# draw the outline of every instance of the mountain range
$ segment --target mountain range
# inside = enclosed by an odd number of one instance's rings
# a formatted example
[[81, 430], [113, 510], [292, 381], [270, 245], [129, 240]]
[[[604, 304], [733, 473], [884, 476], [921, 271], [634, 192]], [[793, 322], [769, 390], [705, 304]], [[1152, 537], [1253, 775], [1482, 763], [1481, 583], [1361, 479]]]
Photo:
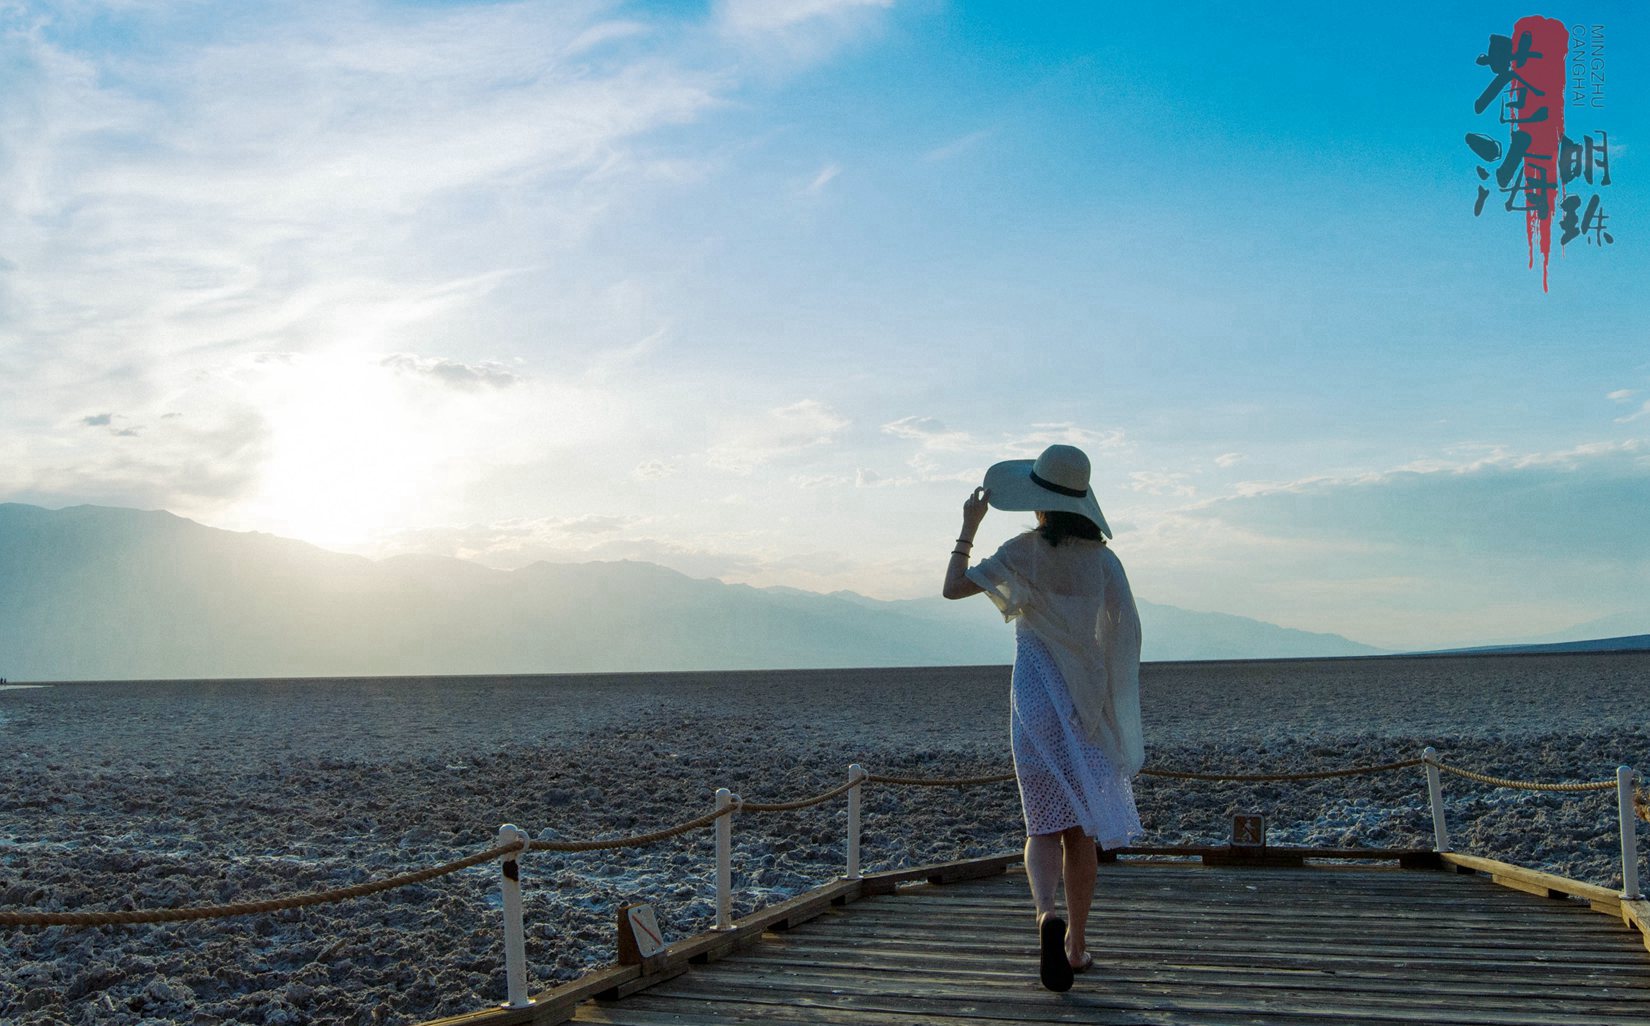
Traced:
[[[507, 572], [452, 558], [407, 555], [372, 561], [265, 534], [220, 531], [165, 512], [89, 506], [51, 510], [23, 504], [0, 504], [0, 675], [19, 680], [486, 674], [871, 666], [1005, 664], [1012, 658], [1011, 631], [986, 601], [878, 600], [848, 592], [828, 594], [699, 580], [647, 562], [537, 563]], [[1336, 635], [1294, 630], [1235, 615], [1197, 612], [1141, 601], [1148, 660], [1374, 655], [1378, 650]]]

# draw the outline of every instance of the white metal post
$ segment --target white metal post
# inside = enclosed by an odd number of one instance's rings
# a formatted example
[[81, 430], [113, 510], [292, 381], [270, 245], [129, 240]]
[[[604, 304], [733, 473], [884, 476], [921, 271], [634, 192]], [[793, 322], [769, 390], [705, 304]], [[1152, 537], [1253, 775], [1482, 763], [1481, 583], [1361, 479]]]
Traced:
[[[519, 857], [525, 849], [505, 854], [501, 860], [502, 878], [501, 889], [504, 920], [507, 991], [507, 1000], [504, 1007], [519, 1008], [532, 1004], [527, 992], [523, 915], [520, 880]], [[526, 832], [511, 824], [504, 824], [499, 828], [498, 845], [526, 844], [528, 840]]]
[[1424, 750], [1424, 754], [1435, 842], [1435, 851], [1441, 852], [1450, 851], [1450, 845], [1445, 816], [1441, 785], [1441, 776], [1437, 761], [1437, 751], [1430, 746]]
[[[714, 930], [732, 930], [731, 903], [731, 814], [720, 816], [715, 822], [716, 896], [717, 913]], [[719, 788], [715, 793], [716, 803], [715, 807], [719, 812], [734, 803], [735, 797], [728, 788]]]
[[846, 868], [845, 879], [856, 880], [861, 878], [860, 866], [861, 782], [867, 774], [859, 764], [855, 763], [849, 766], [849, 777], [852, 784], [848, 791]]
[[1620, 824], [1623, 883], [1622, 898], [1628, 900], [1641, 900], [1644, 896], [1639, 888], [1636, 824], [1633, 805], [1634, 771], [1630, 766], [1621, 765], [1617, 771], [1618, 809]]

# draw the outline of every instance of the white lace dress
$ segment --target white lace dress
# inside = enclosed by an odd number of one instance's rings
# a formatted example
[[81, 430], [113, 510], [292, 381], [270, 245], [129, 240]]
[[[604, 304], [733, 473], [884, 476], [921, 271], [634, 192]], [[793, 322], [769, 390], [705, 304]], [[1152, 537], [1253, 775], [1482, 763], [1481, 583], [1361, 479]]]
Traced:
[[1010, 734], [1027, 835], [1053, 833], [1078, 825], [1106, 849], [1125, 847], [1143, 832], [1129, 778], [1118, 771], [1100, 747], [1084, 739], [1078, 728], [1071, 698], [1047, 647], [1030, 629], [1016, 631], [1016, 657], [1013, 669], [1010, 702]]
[[1007, 620], [1017, 621], [1017, 646], [1011, 693], [1011, 738], [1028, 834], [1043, 834], [1080, 826], [1107, 848], [1122, 847], [1143, 833], [1134, 801], [1131, 780], [1145, 760], [1139, 708], [1139, 659], [1141, 636], [1138, 613], [1123, 566], [1106, 544], [1067, 538], [1057, 548], [1030, 531], [1007, 541], [994, 555], [969, 568], [966, 576], [980, 586]]

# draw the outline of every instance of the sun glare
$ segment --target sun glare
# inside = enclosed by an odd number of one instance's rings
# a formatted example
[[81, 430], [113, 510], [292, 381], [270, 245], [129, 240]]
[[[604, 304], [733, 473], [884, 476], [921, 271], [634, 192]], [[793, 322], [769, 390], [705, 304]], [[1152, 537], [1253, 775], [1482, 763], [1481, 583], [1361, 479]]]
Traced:
[[400, 523], [420, 488], [428, 484], [420, 472], [427, 462], [426, 434], [410, 398], [381, 364], [352, 357], [306, 357], [273, 374], [263, 411], [270, 425], [270, 453], [256, 498], [247, 504], [246, 514], [264, 530], [331, 548], [363, 549]]

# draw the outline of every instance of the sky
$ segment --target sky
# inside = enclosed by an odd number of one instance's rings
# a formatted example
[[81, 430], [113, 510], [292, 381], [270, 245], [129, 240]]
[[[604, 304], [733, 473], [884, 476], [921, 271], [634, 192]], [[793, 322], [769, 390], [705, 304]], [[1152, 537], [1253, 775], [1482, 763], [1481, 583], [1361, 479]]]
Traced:
[[[1063, 441], [1087, 450], [1117, 549], [1141, 598], [1410, 649], [1532, 638], [1607, 617], [1615, 633], [1650, 633], [1650, 312], [1645, 134], [1650, 7], [1638, 2], [1381, 4], [1379, 18], [1342, 4], [1037, 5], [875, 0], [730, 0], [707, 3], [0, 2], [0, 501], [162, 508], [219, 528], [270, 532], [372, 557], [429, 552], [511, 569], [538, 560], [640, 559], [731, 582], [905, 598], [937, 593], [966, 496], [988, 465]], [[1600, 198], [1612, 244], [1586, 231], [1531, 266], [1524, 220], [1497, 190], [1475, 216], [1478, 159], [1465, 134], [1510, 138], [1497, 106], [1473, 110], [1494, 72], [1476, 63], [1491, 35], [1534, 13], [1585, 27], [1604, 79], [1566, 107], [1566, 135], [1602, 140], [1612, 183], [1572, 181], [1569, 195]], [[1027, 514], [992, 512], [979, 535], [982, 554], [1030, 523]]]

